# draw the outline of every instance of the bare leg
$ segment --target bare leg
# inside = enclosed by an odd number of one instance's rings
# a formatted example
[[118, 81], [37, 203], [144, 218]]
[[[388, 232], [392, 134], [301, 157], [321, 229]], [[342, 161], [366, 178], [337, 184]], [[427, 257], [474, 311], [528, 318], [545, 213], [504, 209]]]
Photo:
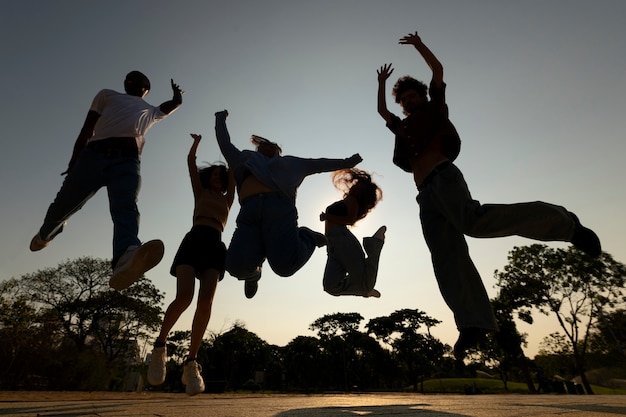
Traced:
[[182, 313], [188, 308], [192, 301], [194, 292], [195, 280], [195, 270], [189, 265], [180, 265], [176, 267], [177, 285], [177, 289], [176, 296], [167, 309], [162, 325], [161, 331], [156, 341], [157, 343], [164, 344], [170, 331]]
[[188, 359], [195, 359], [201, 345], [203, 337], [210, 319], [212, 305], [217, 286], [219, 279], [219, 271], [213, 269], [209, 269], [199, 275], [200, 286], [196, 310], [192, 325], [191, 340]]

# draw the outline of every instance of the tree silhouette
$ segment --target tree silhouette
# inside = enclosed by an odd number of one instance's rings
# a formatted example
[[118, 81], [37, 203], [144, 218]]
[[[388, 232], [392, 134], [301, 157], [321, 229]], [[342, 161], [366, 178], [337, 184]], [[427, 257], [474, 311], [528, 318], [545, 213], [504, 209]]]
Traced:
[[[418, 383], [423, 382], [424, 377], [433, 371], [441, 361], [447, 349], [445, 345], [430, 334], [430, 329], [441, 322], [416, 309], [400, 309], [387, 316], [371, 319], [366, 326], [368, 332], [372, 333], [385, 343], [392, 347], [396, 358], [406, 367], [414, 391], [417, 391]], [[426, 333], [418, 332], [422, 327], [426, 327]]]
[[[147, 339], [150, 333], [157, 330], [160, 320], [162, 294], [147, 280], [143, 278], [124, 291], [119, 292], [111, 290], [108, 285], [111, 269], [109, 260], [83, 257], [75, 260], [68, 260], [53, 268], [48, 268], [3, 282], [0, 286], [0, 292], [5, 313], [20, 308], [29, 313], [22, 318], [30, 320], [30, 326], [40, 329], [39, 336], [44, 337], [47, 344], [48, 362], [40, 365], [39, 375], [48, 368], [58, 387], [84, 387], [100, 389], [108, 389], [107, 384], [122, 384], [124, 375], [138, 362], [138, 341]], [[3, 330], [10, 326], [10, 318], [2, 321]], [[53, 361], [53, 352], [58, 355]]]
[[532, 324], [531, 310], [535, 308], [544, 315], [554, 315], [571, 344], [577, 371], [587, 393], [592, 394], [592, 389], [585, 375], [585, 358], [588, 346], [590, 331], [600, 316], [611, 311], [624, 302], [626, 275], [625, 265], [615, 261], [608, 253], [602, 253], [600, 257], [593, 259], [572, 247], [566, 249], [553, 249], [541, 244], [535, 244], [530, 246], [513, 248], [508, 257], [508, 263], [502, 272], [496, 271], [497, 284], [500, 289], [500, 296], [510, 306], [518, 311], [518, 318]]
[[288, 386], [298, 387], [307, 391], [323, 388], [322, 383], [322, 376], [323, 372], [320, 372], [320, 368], [323, 358], [319, 339], [309, 336], [298, 336], [287, 344], [283, 350], [284, 354], [284, 364]]
[[246, 329], [243, 323], [237, 322], [226, 332], [215, 337], [209, 352], [209, 360], [213, 362], [215, 375], [220, 379], [226, 380], [226, 389], [236, 390], [241, 389], [249, 381], [254, 381], [256, 371], [264, 371], [270, 363], [272, 358], [272, 349], [270, 345], [255, 334]]

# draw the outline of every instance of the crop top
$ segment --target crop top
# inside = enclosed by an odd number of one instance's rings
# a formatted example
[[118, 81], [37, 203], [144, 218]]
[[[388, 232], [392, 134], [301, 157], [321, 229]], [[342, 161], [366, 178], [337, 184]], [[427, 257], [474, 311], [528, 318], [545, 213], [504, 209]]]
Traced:
[[228, 200], [226, 195], [218, 194], [207, 189], [203, 189], [197, 201], [196, 199], [193, 217], [194, 225], [197, 219], [204, 218], [215, 219], [221, 226], [221, 231], [222, 233], [226, 224], [230, 208], [228, 204]]
[[346, 216], [347, 214], [347, 207], [344, 201], [340, 200], [335, 202], [326, 208], [326, 214], [334, 215], [339, 216]]

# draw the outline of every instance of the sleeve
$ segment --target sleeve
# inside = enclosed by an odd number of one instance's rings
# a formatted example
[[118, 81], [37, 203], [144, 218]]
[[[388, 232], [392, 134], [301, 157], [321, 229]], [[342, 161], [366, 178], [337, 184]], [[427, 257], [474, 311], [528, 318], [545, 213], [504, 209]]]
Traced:
[[398, 134], [400, 128], [401, 120], [399, 117], [394, 114], [392, 114], [392, 120], [385, 124], [389, 130], [396, 135]]
[[292, 161], [293, 162], [300, 167], [301, 177], [303, 178], [309, 175], [318, 173], [334, 171], [347, 168], [351, 168], [358, 164], [361, 161], [356, 157], [352, 156], [352, 157], [340, 159], [320, 158], [315, 159], [309, 158], [287, 157], [285, 158], [293, 158]]
[[448, 108], [446, 103], [445, 96], [446, 84], [442, 83], [441, 87], [437, 87], [432, 81], [429, 87], [429, 93], [431, 105], [433, 109], [440, 113], [443, 117], [448, 118]]
[[221, 152], [224, 156], [229, 165], [233, 166], [233, 167], [238, 165], [238, 159], [241, 153], [239, 149], [232, 144], [229, 133], [227, 129], [225, 120], [216, 120], [215, 128], [217, 141]]
[[108, 95], [106, 90], [102, 89], [104, 90], [100, 90], [94, 98], [91, 105], [90, 110], [95, 112], [101, 115], [103, 113], [107, 98]]

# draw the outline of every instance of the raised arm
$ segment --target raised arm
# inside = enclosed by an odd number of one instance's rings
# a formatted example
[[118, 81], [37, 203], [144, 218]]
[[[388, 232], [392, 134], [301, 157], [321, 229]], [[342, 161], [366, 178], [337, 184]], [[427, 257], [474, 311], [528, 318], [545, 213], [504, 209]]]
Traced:
[[441, 87], [443, 83], [443, 66], [428, 47], [424, 44], [416, 31], [415, 33], [406, 35], [398, 41], [400, 44], [409, 45], [413, 45], [421, 55], [432, 72], [432, 83], [438, 87]]
[[220, 150], [224, 156], [230, 168], [232, 168], [238, 156], [240, 155], [241, 151], [233, 145], [226, 125], [226, 119], [228, 116], [228, 110], [224, 110], [215, 113], [215, 127], [216, 137]]
[[197, 167], [196, 160], [197, 149], [202, 138], [202, 136], [197, 134], [189, 134], [194, 140], [189, 151], [187, 159], [188, 167], [194, 198], [196, 198], [200, 195], [202, 187]]
[[336, 159], [332, 158], [309, 158], [285, 157], [285, 159], [291, 158], [298, 161], [296, 166], [298, 167], [299, 175], [303, 178], [309, 175], [325, 172], [330, 172], [342, 169], [354, 167], [364, 159], [357, 153], [347, 158]]
[[173, 98], [170, 100], [163, 103], [159, 106], [161, 111], [166, 114], [170, 114], [179, 107], [182, 103], [182, 95], [185, 92], [180, 89], [179, 85], [174, 83], [173, 79], [171, 79], [171, 87], [173, 91]]
[[393, 115], [387, 108], [386, 99], [386, 82], [390, 76], [393, 72], [392, 64], [386, 64], [382, 66], [377, 70], [378, 78], [378, 85], [377, 108], [378, 112], [381, 116], [387, 123], [391, 122]]
[[85, 119], [84, 123], [78, 136], [75, 142], [72, 155], [67, 169], [61, 175], [67, 174], [72, 168], [77, 159], [79, 154], [85, 147], [89, 139], [93, 136], [94, 128], [98, 119], [100, 118], [100, 114], [94, 110], [90, 110], [87, 115]]

